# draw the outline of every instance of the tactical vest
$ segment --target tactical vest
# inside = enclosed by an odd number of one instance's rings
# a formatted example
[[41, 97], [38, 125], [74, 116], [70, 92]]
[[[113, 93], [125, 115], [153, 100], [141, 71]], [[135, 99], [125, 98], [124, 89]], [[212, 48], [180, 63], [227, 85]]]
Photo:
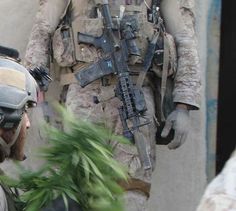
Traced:
[[[146, 6], [143, 2], [141, 5], [126, 5], [125, 1], [119, 0], [114, 1], [110, 0], [109, 3], [111, 13], [113, 17], [120, 16], [121, 11], [120, 6], [121, 5], [125, 5], [125, 7], [123, 16], [128, 15], [135, 15], [137, 18], [139, 26], [138, 26], [136, 42], [141, 52], [142, 57], [144, 56], [148, 42], [147, 40], [150, 39], [153, 34], [153, 28], [151, 23], [147, 21], [147, 13]], [[80, 1], [72, 0], [72, 28], [75, 37], [78, 31], [79, 32], [95, 36], [99, 36], [102, 35], [103, 29], [103, 23], [101, 18], [91, 18], [93, 15], [95, 5], [93, 1], [84, 1], [83, 12], [80, 10], [82, 10]], [[99, 54], [97, 53], [97, 49], [93, 47], [89, 47], [82, 44], [75, 43], [76, 49], [75, 53], [76, 57], [76, 60], [80, 61], [89, 62], [93, 62], [95, 58], [99, 58]]]
[[[54, 58], [61, 67], [70, 67], [73, 69], [76, 65], [76, 71], [78, 71], [79, 67], [86, 63], [91, 63], [97, 61], [101, 56], [101, 51], [93, 46], [79, 43], [78, 36], [78, 32], [97, 37], [101, 36], [103, 32], [103, 21], [102, 16], [96, 6], [96, 0], [70, 0], [61, 18], [61, 23], [54, 34], [53, 41], [53, 54]], [[141, 54], [140, 58], [136, 58], [130, 61], [128, 61], [130, 68], [142, 67], [145, 55], [147, 52], [148, 43], [152, 38], [155, 30], [153, 23], [148, 21], [147, 12], [148, 9], [145, 1], [128, 1], [134, 4], [127, 4], [125, 0], [109, 0], [109, 6], [112, 17], [116, 17], [133, 16], [137, 23], [136, 38], [135, 40]], [[154, 72], [158, 79], [154, 89], [158, 90], [155, 98], [160, 105], [157, 109], [157, 116], [161, 117], [160, 121], [164, 121], [165, 117], [171, 111], [169, 110], [162, 112], [163, 103], [172, 104], [172, 97], [168, 97], [165, 99], [165, 94], [169, 89], [169, 96], [172, 96], [173, 80], [169, 83], [168, 80], [168, 76], [174, 76], [176, 71], [176, 51], [174, 41], [171, 35], [163, 31], [162, 38], [164, 44], [160, 50], [163, 55], [162, 61], [153, 62], [151, 69]], [[66, 83], [62, 82], [62, 86], [75, 81], [74, 76], [70, 77], [64, 76]], [[174, 106], [167, 106], [167, 107], [172, 109]], [[141, 2], [138, 4], [134, 2]]]
[[[61, 18], [63, 20], [56, 31], [53, 38], [53, 55], [58, 64], [63, 67], [70, 67], [80, 62], [85, 63], [93, 62], [99, 59], [101, 55], [101, 51], [93, 46], [84, 44], [79, 44], [77, 37], [78, 32], [98, 37], [102, 35], [103, 31], [103, 21], [96, 6], [96, 0], [70, 0], [66, 9]], [[128, 16], [134, 16], [138, 24], [136, 34], [136, 42], [141, 54], [141, 59], [137, 59], [133, 61], [130, 61], [130, 64], [142, 63], [145, 54], [147, 50], [148, 41], [152, 39], [154, 32], [153, 24], [148, 21], [147, 12], [147, 6], [143, 0], [138, 4], [134, 3], [138, 1], [130, 1], [134, 4], [127, 5], [125, 0], [109, 0], [109, 5], [111, 13], [113, 17]], [[168, 44], [168, 62], [171, 62], [168, 75], [172, 74], [176, 67], [176, 58], [175, 47], [173, 39], [169, 34], [165, 33]], [[162, 75], [160, 67], [155, 67], [154, 70], [157, 74]], [[64, 18], [69, 15], [69, 18]]]

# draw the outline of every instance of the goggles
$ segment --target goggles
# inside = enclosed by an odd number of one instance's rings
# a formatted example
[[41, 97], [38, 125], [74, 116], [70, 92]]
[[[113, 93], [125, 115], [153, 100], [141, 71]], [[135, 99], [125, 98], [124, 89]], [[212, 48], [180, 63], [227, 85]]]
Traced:
[[16, 110], [5, 108], [1, 107], [3, 108], [0, 108], [0, 128], [7, 130], [9, 130], [14, 128], [18, 126], [22, 119], [23, 113], [24, 113], [26, 109], [25, 107], [21, 109]]

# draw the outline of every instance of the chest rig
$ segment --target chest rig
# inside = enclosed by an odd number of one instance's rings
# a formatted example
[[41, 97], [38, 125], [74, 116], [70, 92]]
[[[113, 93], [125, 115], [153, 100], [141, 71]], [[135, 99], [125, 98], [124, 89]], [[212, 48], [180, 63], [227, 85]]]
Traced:
[[[61, 17], [61, 20], [59, 25], [53, 36], [52, 43], [52, 47], [53, 57], [59, 65], [61, 67], [71, 67], [77, 64], [90, 63], [98, 60], [101, 55], [101, 51], [90, 45], [79, 44], [77, 34], [82, 33], [98, 37], [102, 35], [104, 27], [103, 24], [103, 20], [96, 6], [99, 0], [69, 0], [64, 12]], [[163, 69], [167, 69], [167, 75], [173, 75], [176, 71], [176, 55], [175, 44], [172, 36], [165, 32], [164, 27], [158, 29], [156, 24], [153, 23], [153, 15], [156, 9], [154, 8], [159, 8], [160, 4], [160, 0], [153, 0], [151, 5], [147, 3], [149, 1], [135, 0], [110, 0], [108, 1], [112, 16], [117, 20], [121, 20], [122, 17], [133, 16], [135, 24], [135, 41], [140, 52], [140, 57], [139, 59], [131, 57], [129, 63], [131, 65], [138, 64], [142, 64], [147, 51], [148, 44], [152, 41], [154, 32], [162, 30], [161, 31], [160, 35], [156, 43], [157, 43], [153, 60], [152, 69], [158, 76], [162, 78], [164, 73]], [[164, 51], [167, 52], [164, 58]]]
[[[159, 102], [162, 109], [166, 90], [167, 79], [170, 75], [174, 76], [176, 71], [176, 56], [175, 45], [172, 36], [165, 32], [165, 27], [157, 9], [160, 3], [159, 0], [152, 1], [152, 5], [148, 5], [146, 1], [132, 0], [108, 0], [109, 8], [110, 9], [114, 25], [118, 24], [120, 29], [123, 27], [122, 23], [128, 21], [132, 28], [135, 39], [136, 48], [139, 50], [139, 55], [129, 56], [128, 64], [131, 70], [133, 69], [140, 73], [139, 69], [143, 69], [143, 65], [145, 67], [146, 71], [141, 71], [137, 80], [137, 84], [141, 87], [145, 78], [147, 70], [150, 70], [161, 79], [158, 83], [160, 96]], [[104, 56], [100, 49], [93, 45], [84, 43], [79, 40], [78, 35], [79, 33], [89, 35], [93, 37], [101, 37], [104, 31], [103, 18], [97, 6], [101, 0], [70, 0], [66, 9], [61, 18], [62, 21], [54, 35], [54, 43], [53, 47], [54, 57], [60, 66], [69, 67], [76, 69], [76, 71], [80, 71], [80, 67], [83, 68], [84, 64], [89, 64], [98, 61]], [[145, 57], [151, 57], [148, 62], [145, 63]], [[159, 116], [164, 120], [163, 112], [161, 111]], [[73, 79], [67, 82], [77, 82]]]
[[[119, 0], [109, 0], [109, 5], [112, 16], [114, 18], [114, 22], [118, 22], [122, 23], [122, 20], [127, 17], [131, 17], [134, 19], [130, 21], [133, 23], [133, 27], [135, 31], [136, 41], [137, 46], [140, 50], [141, 58], [143, 58], [147, 47], [148, 41], [151, 37], [153, 33], [153, 27], [151, 23], [147, 19], [147, 8], [144, 2], [140, 3], [133, 2], [129, 4], [127, 1]], [[101, 36], [103, 32], [103, 23], [101, 15], [96, 7], [96, 1], [91, 0], [85, 1], [80, 1], [72, 0], [71, 16], [72, 22], [72, 31], [75, 38], [78, 32], [94, 36]], [[100, 57], [100, 52], [94, 47], [82, 44], [78, 44], [78, 40], [74, 39], [75, 53], [75, 58], [77, 61], [88, 62], [92, 62]], [[131, 63], [136, 63], [137, 62], [131, 61]]]

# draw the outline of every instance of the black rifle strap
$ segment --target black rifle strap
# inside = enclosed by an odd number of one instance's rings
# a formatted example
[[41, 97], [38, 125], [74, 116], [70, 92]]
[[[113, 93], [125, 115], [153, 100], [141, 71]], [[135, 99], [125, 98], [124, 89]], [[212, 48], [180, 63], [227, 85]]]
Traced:
[[154, 2], [151, 4], [155, 3], [156, 6], [160, 8], [160, 6], [161, 0], [155, 0], [151, 1]]
[[154, 5], [156, 7], [160, 7], [161, 0], [152, 0], [151, 9]]

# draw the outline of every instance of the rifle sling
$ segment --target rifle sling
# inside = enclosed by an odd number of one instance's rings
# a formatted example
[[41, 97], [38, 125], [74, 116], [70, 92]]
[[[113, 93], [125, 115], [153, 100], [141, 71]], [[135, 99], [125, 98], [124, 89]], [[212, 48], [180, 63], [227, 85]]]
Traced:
[[142, 180], [135, 178], [129, 178], [128, 181], [124, 181], [124, 180], [118, 182], [119, 185], [126, 191], [140, 191], [146, 195], [148, 199], [150, 195], [151, 184]]
[[164, 52], [163, 61], [162, 70], [161, 87], [161, 120], [164, 121], [165, 121], [165, 118], [162, 107], [163, 107], [165, 93], [166, 91], [166, 86], [168, 74], [169, 58], [169, 48], [168, 41], [165, 34], [164, 33], [163, 39], [164, 37]]

